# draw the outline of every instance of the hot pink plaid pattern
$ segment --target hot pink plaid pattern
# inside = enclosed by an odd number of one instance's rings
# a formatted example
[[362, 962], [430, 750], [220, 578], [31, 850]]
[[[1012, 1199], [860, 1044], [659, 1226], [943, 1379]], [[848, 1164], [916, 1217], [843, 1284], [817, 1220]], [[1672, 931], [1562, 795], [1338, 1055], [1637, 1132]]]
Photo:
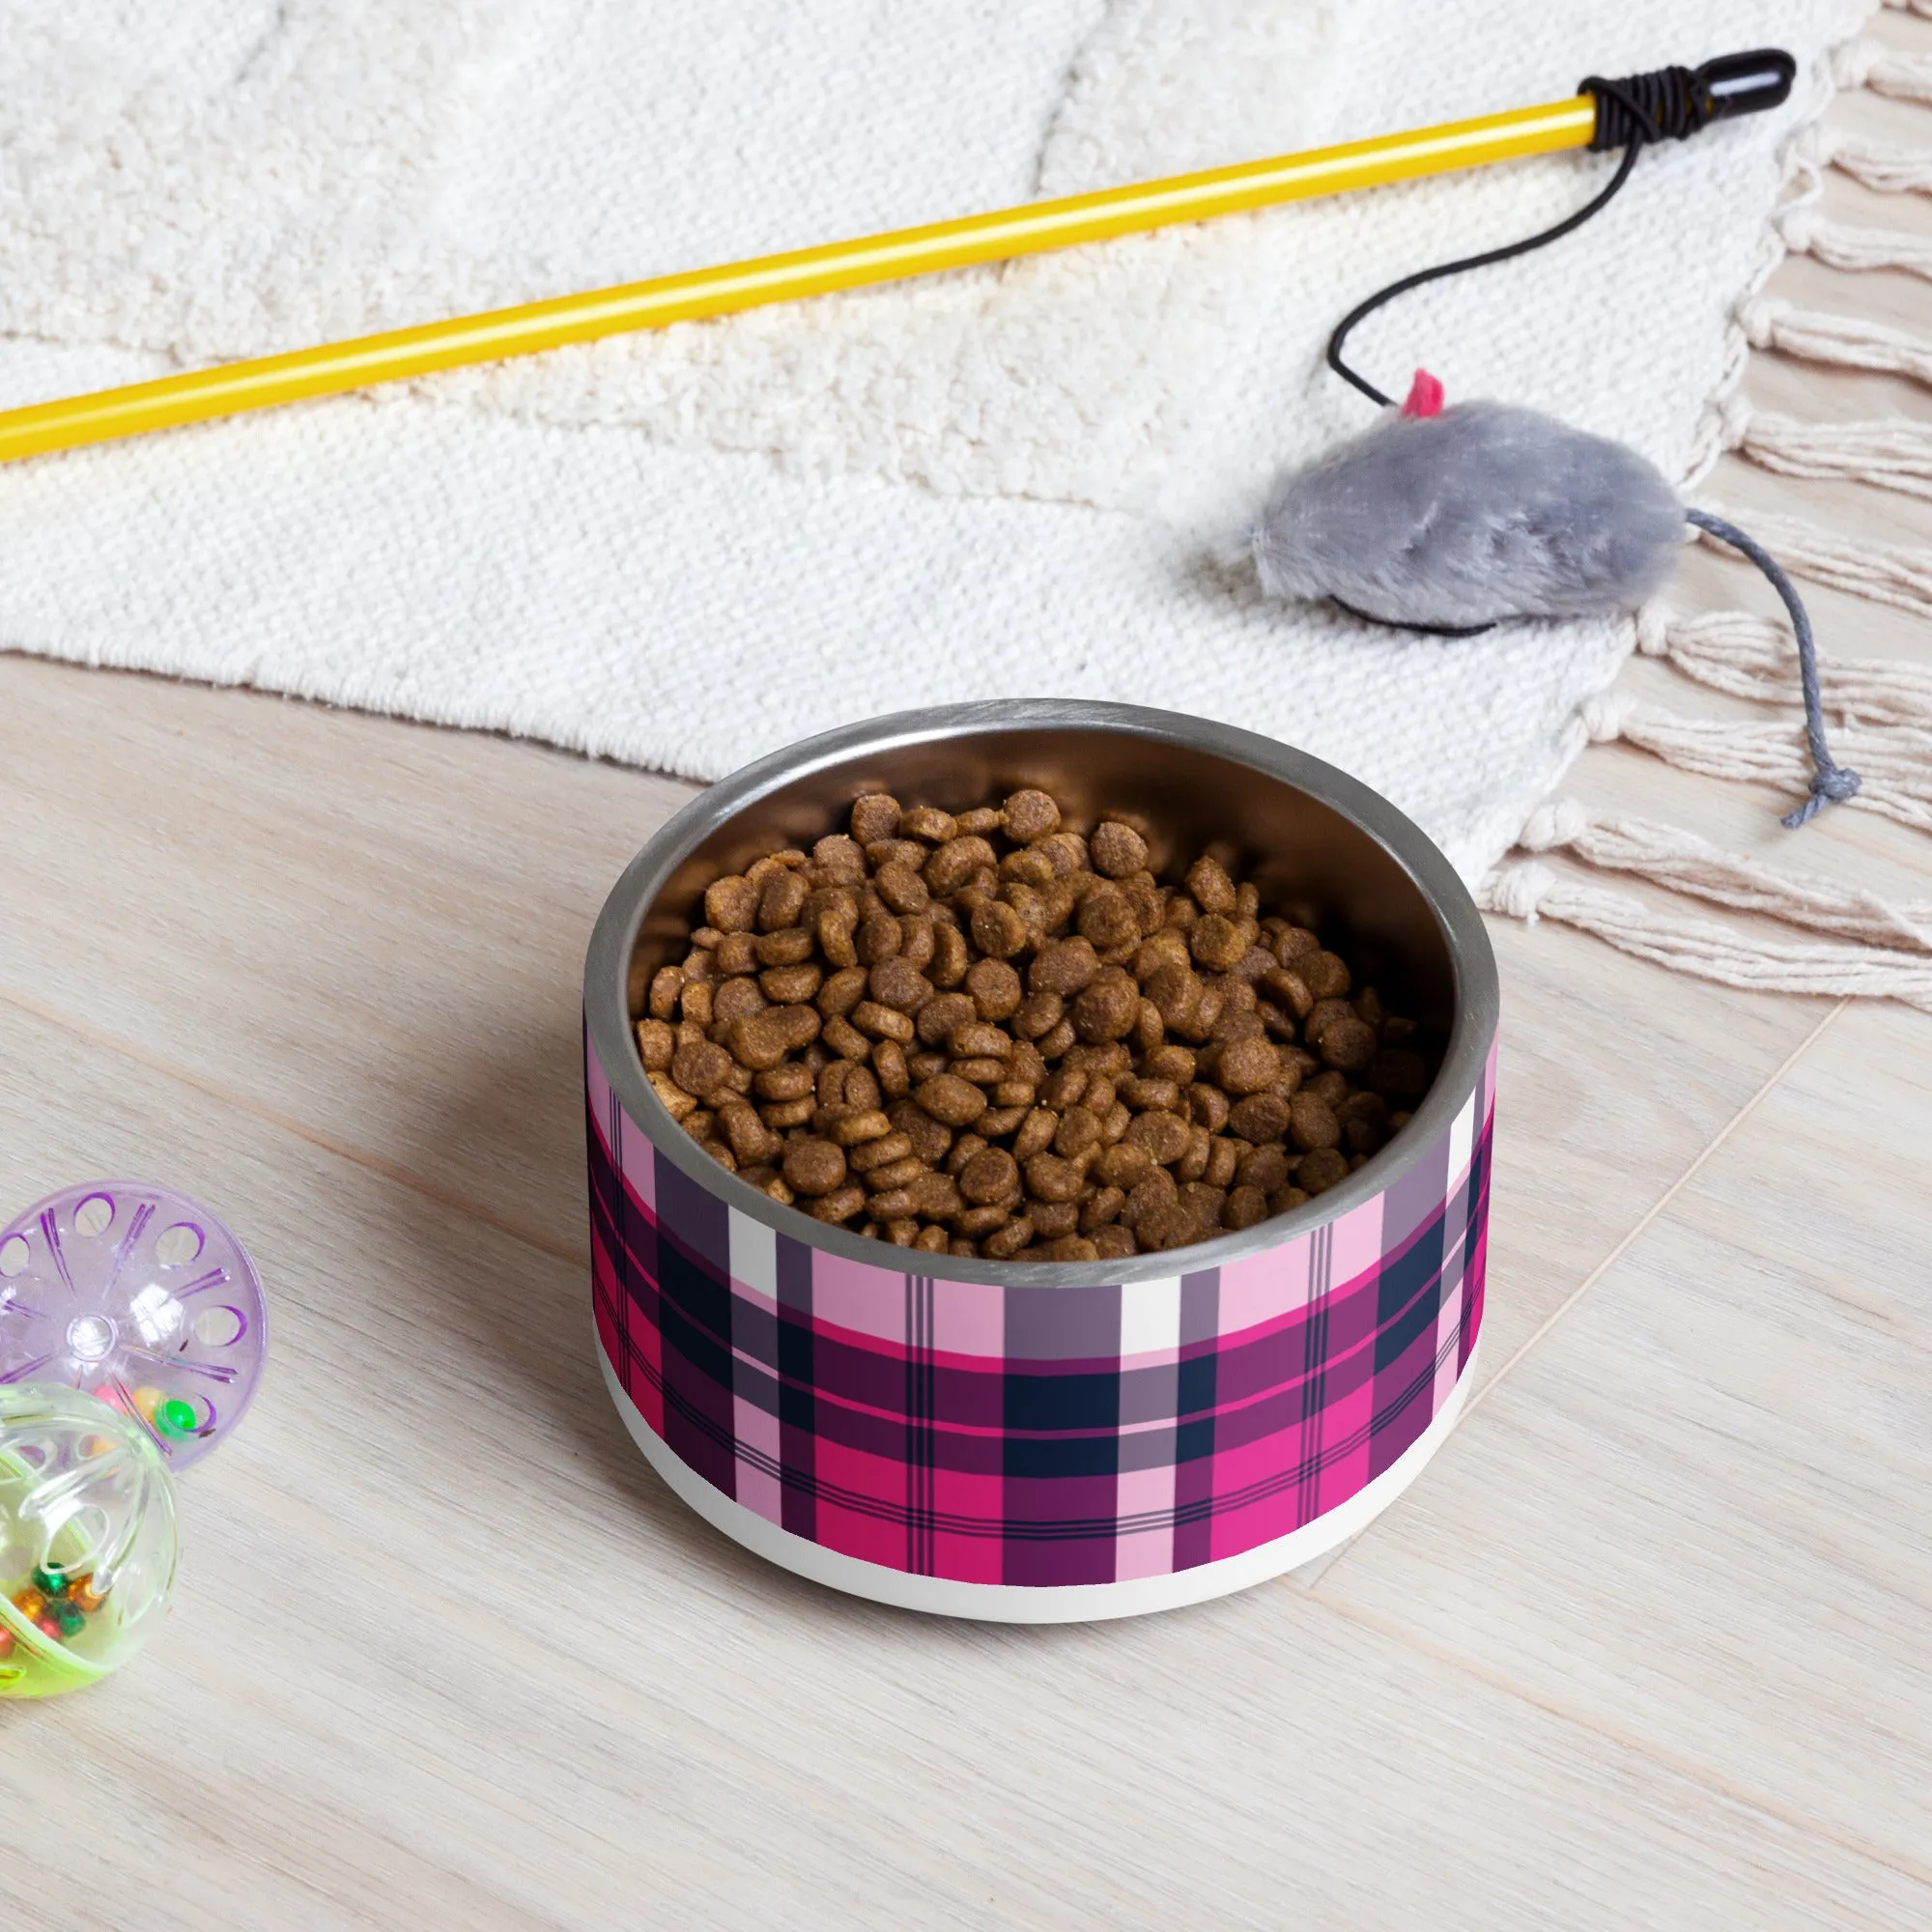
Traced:
[[967, 1581], [1037, 1586], [1109, 1582], [1183, 1571], [1275, 1541], [1343, 1503], [1402, 1456], [1449, 1398], [1474, 1344], [1482, 1314], [1494, 1055], [1446, 1133], [1367, 1204], [1240, 1263], [1146, 1281], [1044, 1289], [965, 1282], [838, 1258], [737, 1211], [662, 1154], [618, 1101], [585, 1043], [595, 1320], [602, 1347], [622, 1388], [670, 1450], [727, 1496], [798, 1536], [889, 1569]]

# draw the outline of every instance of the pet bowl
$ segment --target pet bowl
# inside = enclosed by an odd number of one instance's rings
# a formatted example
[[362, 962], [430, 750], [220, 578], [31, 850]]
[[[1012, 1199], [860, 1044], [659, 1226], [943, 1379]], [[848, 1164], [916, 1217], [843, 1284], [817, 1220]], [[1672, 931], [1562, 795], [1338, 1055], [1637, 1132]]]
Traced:
[[[585, 961], [585, 1059], [595, 1325], [602, 1369], [622, 1419], [656, 1470], [702, 1517], [757, 1553], [828, 1585], [908, 1608], [1008, 1621], [1071, 1621], [1168, 1608], [1240, 1588], [1305, 1562], [1362, 1527], [1408, 1484], [1444, 1438], [1465, 1395], [1482, 1309], [1498, 990], [1493, 956], [1473, 901], [1438, 850], [1391, 804], [1329, 765], [1264, 737], [1194, 718], [1106, 703], [1038, 700], [956, 706], [868, 721], [763, 758], [699, 795], [642, 849], [605, 903]], [[1358, 1171], [1294, 1211], [1196, 1246], [1108, 1262], [1019, 1264], [909, 1253], [782, 1207], [711, 1160], [671, 1119], [648, 1085], [632, 1036], [652, 970], [682, 953], [706, 884], [767, 852], [840, 830], [851, 800], [873, 790], [960, 812], [1029, 785], [1051, 792], [1074, 820], [1132, 808], [1181, 864], [1211, 839], [1236, 839], [1264, 902], [1314, 906], [1324, 933], [1449, 1042], [1439, 1074], [1408, 1124]]]

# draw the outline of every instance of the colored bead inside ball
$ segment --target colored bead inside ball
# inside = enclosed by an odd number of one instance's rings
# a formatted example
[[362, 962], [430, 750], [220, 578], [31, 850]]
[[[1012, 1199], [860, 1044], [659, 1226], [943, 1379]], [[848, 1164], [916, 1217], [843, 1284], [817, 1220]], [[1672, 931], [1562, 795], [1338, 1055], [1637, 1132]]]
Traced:
[[0, 1697], [42, 1697], [90, 1685], [127, 1662], [152, 1634], [171, 1596], [178, 1550], [173, 1485], [156, 1441], [141, 1421], [71, 1387], [30, 1383], [0, 1387]]

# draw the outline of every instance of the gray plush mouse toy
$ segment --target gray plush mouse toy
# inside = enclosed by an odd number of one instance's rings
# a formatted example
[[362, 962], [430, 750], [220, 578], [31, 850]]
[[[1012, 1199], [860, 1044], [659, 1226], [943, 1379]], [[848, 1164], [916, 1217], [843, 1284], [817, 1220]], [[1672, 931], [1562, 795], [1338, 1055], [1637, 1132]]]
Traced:
[[1574, 617], [1636, 607], [1662, 587], [1684, 536], [1685, 510], [1661, 471], [1631, 449], [1526, 409], [1484, 400], [1442, 409], [1440, 385], [1419, 371], [1408, 400], [1369, 431], [1279, 481], [1252, 541], [1263, 587], [1284, 598], [1327, 599], [1378, 623], [1450, 633], [1478, 631], [1514, 616]]
[[1721, 88], [1750, 75], [1789, 90], [1790, 56], [1770, 50], [1618, 83], [1590, 78], [1579, 84], [1617, 115], [1596, 146], [1620, 141], [1626, 153], [1609, 185], [1578, 213], [1529, 240], [1409, 275], [1370, 297], [1338, 326], [1328, 343], [1327, 364], [1383, 411], [1374, 428], [1278, 481], [1250, 540], [1261, 583], [1273, 596], [1326, 601], [1378, 624], [1452, 636], [1471, 635], [1515, 618], [1577, 618], [1633, 611], [1661, 589], [1672, 572], [1688, 523], [1742, 552], [1765, 574], [1788, 610], [1798, 644], [1813, 779], [1808, 800], [1783, 823], [1802, 826], [1827, 803], [1857, 795], [1859, 775], [1833, 760], [1826, 741], [1811, 628], [1803, 604], [1783, 570], [1747, 534], [1720, 518], [1684, 506], [1661, 471], [1634, 451], [1529, 410], [1489, 400], [1445, 407], [1441, 384], [1419, 370], [1401, 409], [1343, 360], [1342, 344], [1357, 323], [1393, 297], [1423, 283], [1540, 247], [1581, 225], [1622, 187], [1641, 148], [1654, 139], [1684, 136], [1723, 114]]

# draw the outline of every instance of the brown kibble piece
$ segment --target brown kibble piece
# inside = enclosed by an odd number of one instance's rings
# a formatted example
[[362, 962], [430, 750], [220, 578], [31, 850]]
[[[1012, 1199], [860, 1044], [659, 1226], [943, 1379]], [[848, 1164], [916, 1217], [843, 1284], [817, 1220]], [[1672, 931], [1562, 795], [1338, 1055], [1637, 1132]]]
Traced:
[[1053, 1151], [1064, 1158], [1072, 1160], [1099, 1147], [1102, 1137], [1101, 1120], [1085, 1106], [1074, 1106], [1062, 1116], [1053, 1143]]
[[984, 1094], [970, 1082], [948, 1073], [922, 1082], [912, 1095], [921, 1108], [933, 1119], [950, 1127], [968, 1126], [985, 1112], [988, 1104]]
[[1278, 1146], [1268, 1145], [1253, 1149], [1238, 1158], [1236, 1177], [1237, 1186], [1253, 1187], [1265, 1196], [1286, 1183], [1290, 1177], [1290, 1166], [1287, 1154]]
[[1056, 831], [1061, 817], [1058, 803], [1048, 794], [1036, 788], [1014, 792], [1005, 800], [1002, 810], [1003, 826], [1008, 838], [1020, 844], [1028, 844]]
[[1012, 1014], [1012, 1030], [1021, 1039], [1040, 1041], [1064, 1021], [1065, 1003], [1060, 994], [1049, 992], [1028, 994]]
[[1151, 1113], [1139, 1116], [1128, 1126], [1123, 1145], [1140, 1148], [1152, 1161], [1164, 1166], [1180, 1159], [1189, 1147], [1191, 1138], [1189, 1127], [1175, 1115], [1167, 1113]]
[[844, 1116], [829, 1124], [826, 1137], [842, 1149], [852, 1148], [864, 1142], [875, 1141], [886, 1138], [892, 1131], [888, 1116], [876, 1109], [870, 1109]]
[[1267, 1196], [1258, 1187], [1244, 1184], [1236, 1186], [1229, 1194], [1221, 1210], [1221, 1226], [1231, 1231], [1241, 1231], [1253, 1226], [1268, 1216]]
[[1350, 1084], [1346, 1075], [1335, 1069], [1327, 1068], [1316, 1074], [1314, 1078], [1306, 1083], [1306, 1090], [1334, 1109], [1339, 1107], [1349, 1094]]
[[1131, 1230], [1118, 1223], [1111, 1223], [1097, 1230], [1092, 1236], [1099, 1259], [1109, 1261], [1128, 1258], [1138, 1252], [1138, 1244]]
[[[907, 961], [895, 958], [883, 961], [871, 967], [867, 984], [872, 1001], [907, 1014], [914, 1013], [932, 996], [933, 988], [923, 975]], [[914, 1030], [909, 1027], [905, 1034], [892, 1036], [908, 1040], [914, 1037]], [[865, 1022], [855, 1018], [855, 1024], [866, 1030]]]
[[748, 932], [755, 926], [761, 895], [757, 888], [742, 875], [730, 875], [715, 881], [705, 890], [704, 898], [706, 923], [724, 933]]
[[902, 813], [898, 801], [886, 794], [867, 794], [855, 801], [851, 810], [850, 825], [851, 837], [862, 845], [868, 845], [877, 840], [893, 838], [900, 830]]
[[983, 837], [957, 837], [938, 846], [928, 859], [923, 869], [923, 877], [930, 893], [937, 897], [945, 897], [960, 890], [980, 869], [994, 867], [997, 855]]
[[1271, 1086], [1282, 1070], [1279, 1056], [1273, 1045], [1264, 1038], [1252, 1037], [1235, 1041], [1221, 1050], [1217, 1074], [1218, 1084], [1228, 1094], [1244, 1096], [1259, 1093]]
[[859, 1003], [850, 1015], [850, 1024], [863, 1035], [874, 1037], [895, 1039], [904, 1046], [915, 1037], [913, 1021], [908, 1013], [870, 999]]
[[1298, 1021], [1308, 1015], [1315, 1004], [1315, 995], [1301, 976], [1293, 968], [1281, 966], [1264, 973], [1259, 982], [1260, 987]]
[[843, 1151], [830, 1140], [807, 1136], [787, 1143], [781, 1167], [787, 1184], [800, 1194], [814, 1197], [826, 1195], [840, 1187], [846, 1179], [847, 1164]]
[[1236, 1143], [1225, 1137], [1213, 1136], [1209, 1142], [1208, 1160], [1202, 1178], [1208, 1184], [1222, 1190], [1229, 1188], [1234, 1183], [1239, 1156]]
[[722, 934], [719, 946], [713, 952], [713, 960], [719, 974], [726, 976], [748, 975], [756, 971], [758, 966], [755, 936], [748, 931]]
[[916, 1017], [916, 1029], [919, 1039], [927, 1047], [944, 1047], [957, 1029], [975, 1021], [979, 1012], [975, 1003], [967, 993], [938, 993], [921, 1007]]
[[883, 1039], [874, 1043], [870, 1057], [876, 1077], [883, 1094], [894, 1098], [901, 1097], [910, 1090], [911, 1079], [904, 1048], [896, 1040]]
[[1067, 1235], [1055, 1239], [1048, 1244], [1044, 1259], [1060, 1263], [1090, 1263], [1099, 1260], [1099, 1251], [1094, 1240], [1078, 1235]]
[[898, 918], [883, 909], [868, 915], [860, 922], [855, 931], [853, 951], [858, 963], [868, 968], [897, 956], [904, 946], [904, 929]]
[[839, 1188], [813, 1202], [809, 1209], [813, 1217], [829, 1224], [838, 1224], [849, 1220], [866, 1206], [864, 1190], [855, 1184]]
[[779, 1137], [768, 1129], [753, 1107], [741, 1100], [733, 1100], [719, 1108], [719, 1123], [733, 1153], [741, 1167], [777, 1156], [782, 1145]]
[[673, 1079], [680, 1088], [706, 1100], [723, 1086], [731, 1069], [733, 1058], [724, 1048], [709, 1041], [699, 1041], [679, 1047], [674, 1054], [670, 1069]]
[[1318, 1048], [1322, 1035], [1334, 1022], [1353, 1018], [1352, 1009], [1348, 1001], [1338, 997], [1330, 996], [1318, 1000], [1305, 1017], [1302, 1028], [1303, 1037], [1309, 1046]]
[[676, 966], [666, 966], [658, 970], [651, 980], [647, 1002], [649, 1016], [668, 1022], [676, 1016], [685, 976]]
[[1305, 1154], [1297, 1170], [1296, 1182], [1311, 1197], [1322, 1193], [1346, 1178], [1350, 1170], [1348, 1157], [1335, 1148], [1323, 1147]]
[[1267, 1092], [1247, 1096], [1230, 1109], [1226, 1124], [1227, 1130], [1239, 1138], [1257, 1145], [1278, 1139], [1289, 1130], [1292, 1102], [1275, 1092]]
[[847, 1015], [866, 997], [868, 985], [868, 972], [864, 968], [853, 966], [837, 970], [822, 982], [814, 1002], [822, 1016], [828, 1019]]
[[971, 966], [965, 977], [965, 987], [975, 1004], [979, 1017], [990, 1021], [1004, 1020], [1014, 1015], [1023, 1002], [1023, 987], [1017, 971], [1002, 959], [982, 959]]
[[1124, 1207], [1126, 1198], [1124, 1191], [1117, 1186], [1103, 1186], [1081, 1204], [1079, 1226], [1082, 1233], [1091, 1235], [1097, 1229], [1117, 1220]]
[[1290, 1133], [1295, 1146], [1305, 1151], [1337, 1148], [1341, 1138], [1341, 1127], [1331, 1107], [1320, 1096], [1310, 1092], [1295, 1094], [1290, 1104]]
[[1208, 1082], [1197, 1081], [1188, 1089], [1186, 1096], [1186, 1114], [1189, 1124], [1203, 1127], [1210, 1133], [1219, 1133], [1227, 1125], [1232, 1108], [1225, 1092]]
[[1425, 1092], [1428, 1084], [1427, 1065], [1420, 1055], [1406, 1048], [1383, 1048], [1373, 1057], [1366, 1069], [1366, 1083], [1373, 1091], [1391, 1100], [1403, 1101], [1417, 1098]]
[[933, 926], [934, 947], [933, 957], [924, 969], [937, 987], [950, 988], [958, 985], [969, 970], [971, 954], [965, 936], [953, 925], [935, 923]]
[[1216, 858], [1204, 855], [1189, 869], [1185, 877], [1186, 890], [1203, 914], [1233, 915], [1237, 907], [1236, 890], [1226, 869]]
[[651, 1072], [646, 1076], [656, 1094], [674, 1120], [683, 1123], [697, 1110], [696, 1098], [679, 1088], [668, 1073]]
[[912, 1157], [912, 1145], [910, 1137], [902, 1132], [895, 1130], [856, 1146], [850, 1150], [847, 1156], [849, 1166], [856, 1172], [869, 1174]]
[[1027, 1114], [1015, 1139], [1013, 1152], [1018, 1159], [1024, 1160], [1050, 1148], [1058, 1128], [1058, 1115], [1047, 1108], [1035, 1108]]
[[1109, 878], [1123, 878], [1148, 867], [1149, 855], [1146, 839], [1130, 826], [1110, 820], [1097, 827], [1088, 840], [1094, 869]]
[[1137, 943], [1140, 935], [1140, 921], [1131, 901], [1117, 886], [1101, 885], [1088, 892], [1079, 902], [1077, 923], [1081, 937], [1102, 952], [1112, 952]]
[[931, 806], [917, 806], [905, 810], [897, 823], [896, 834], [900, 838], [922, 840], [928, 844], [941, 844], [955, 837], [958, 829], [956, 820], [949, 813]]
[[960, 1192], [969, 1202], [982, 1206], [1005, 1201], [1017, 1192], [1020, 1184], [1020, 1169], [1012, 1154], [1002, 1149], [988, 1147], [973, 1156], [962, 1168], [957, 1178]]
[[974, 943], [985, 953], [996, 958], [1007, 959], [1021, 952], [1028, 942], [1028, 929], [1024, 918], [1014, 906], [1000, 900], [991, 900], [976, 908], [972, 914], [971, 934]]
[[999, 1058], [1003, 1063], [1009, 1061], [1015, 1043], [1009, 1035], [989, 1023], [968, 1020], [952, 1028], [944, 1037], [949, 1052], [958, 1058]]
[[1027, 972], [1027, 986], [1031, 993], [1048, 992], [1065, 996], [1078, 993], [1092, 983], [1101, 968], [1092, 943], [1086, 937], [1052, 940], [1037, 954]]
[[945, 1071], [983, 1088], [992, 1088], [1006, 1081], [1008, 1070], [1006, 1060], [989, 1057], [963, 1057], [952, 1059]]
[[1247, 950], [1245, 934], [1236, 923], [1221, 914], [1208, 914], [1197, 921], [1187, 935], [1193, 959], [1206, 970], [1218, 973], [1227, 972], [1242, 958]]
[[1325, 1028], [1319, 1043], [1321, 1055], [1330, 1067], [1349, 1072], [1357, 1072], [1366, 1067], [1378, 1051], [1378, 1038], [1375, 1029], [1359, 1019], [1342, 1019]]
[[759, 976], [758, 983], [764, 998], [774, 1004], [788, 1005], [812, 1000], [820, 988], [823, 978], [822, 969], [815, 964], [809, 962], [791, 966], [768, 968]]
[[1005, 1227], [1011, 1218], [1009, 1209], [1002, 1205], [989, 1204], [985, 1206], [969, 1208], [952, 1219], [955, 1233], [972, 1240], [981, 1239]]
[[1155, 1169], [1151, 1156], [1147, 1150], [1124, 1138], [1118, 1143], [1107, 1147], [1097, 1158], [1093, 1171], [1105, 1185], [1130, 1190]]
[[758, 901], [756, 923], [761, 932], [769, 935], [781, 930], [794, 928], [803, 911], [810, 890], [806, 881], [796, 870], [781, 869], [773, 873], [764, 883]]
[[842, 835], [833, 835], [817, 840], [811, 849], [812, 864], [826, 880], [855, 885], [866, 877], [866, 861], [862, 847], [852, 838]]
[[748, 978], [732, 978], [713, 989], [711, 1025], [722, 1027], [762, 1009], [770, 1003], [755, 981]]
[[1024, 1165], [1026, 1184], [1029, 1193], [1042, 1202], [1070, 1202], [1077, 1199], [1083, 1184], [1083, 1173], [1078, 1165], [1054, 1153], [1039, 1152], [1027, 1159]]
[[1075, 998], [1070, 1016], [1075, 1034], [1082, 1039], [1094, 1042], [1121, 1039], [1132, 1031], [1138, 1012], [1141, 997], [1130, 976], [1119, 967], [1108, 967]]
[[980, 1252], [989, 1259], [1002, 1260], [1008, 1259], [1032, 1242], [1034, 1234], [1033, 1224], [1029, 1218], [1023, 1215], [1009, 1221], [1003, 1227], [983, 1238]]
[[[774, 1007], [733, 1021], [725, 1037], [732, 1056], [743, 1066], [755, 1072], [776, 1067], [788, 1052], [799, 1050], [817, 1035], [819, 1015], [809, 1007]], [[810, 1033], [794, 1015], [810, 1016]]]
[[874, 886], [880, 896], [895, 913], [904, 915], [923, 912], [929, 903], [930, 895], [923, 876], [909, 866], [895, 863], [884, 867], [875, 875]]
[[1347, 964], [1332, 952], [1321, 951], [1297, 963], [1297, 970], [1317, 1000], [1347, 995], [1350, 989], [1351, 978]]
[[668, 1071], [675, 1049], [675, 1037], [670, 1026], [664, 1019], [648, 1018], [636, 1023], [636, 1035], [640, 1059], [647, 1072]]
[[1141, 1249], [1158, 1252], [1187, 1244], [1199, 1238], [1200, 1231], [1194, 1213], [1178, 1202], [1152, 1208], [1137, 1221], [1134, 1231]]

